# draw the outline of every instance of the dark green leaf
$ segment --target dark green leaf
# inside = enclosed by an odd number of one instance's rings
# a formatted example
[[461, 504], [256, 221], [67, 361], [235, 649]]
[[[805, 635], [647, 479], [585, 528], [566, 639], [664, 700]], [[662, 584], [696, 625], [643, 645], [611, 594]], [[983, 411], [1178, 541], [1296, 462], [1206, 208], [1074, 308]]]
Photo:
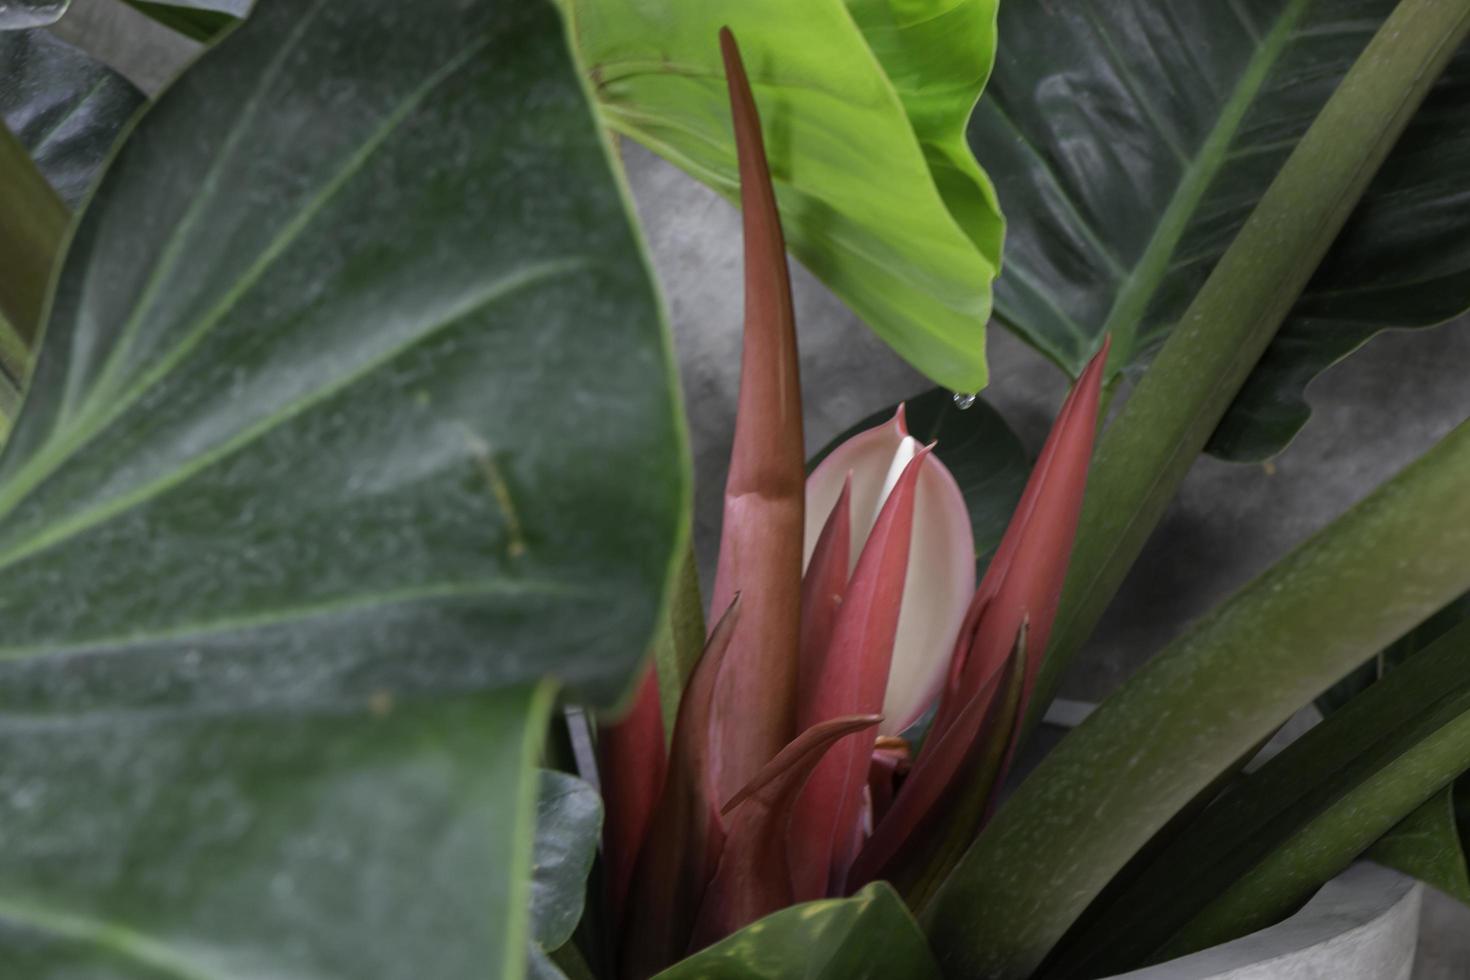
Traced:
[[1420, 459], [1246, 587], [1158, 655], [1055, 747], [1009, 799], [957, 866], [921, 917], [941, 963], [957, 974], [1016, 980], [1030, 976], [1114, 876], [1203, 789], [1343, 673], [1470, 586], [1470, 494], [1470, 426], [1467, 421]]
[[[968, 409], [960, 410], [948, 391], [936, 388], [906, 401], [905, 416], [911, 435], [921, 443], [937, 441], [935, 453], [955, 477], [969, 509], [977, 557], [983, 560], [997, 546], [1023, 491], [1031, 466], [1025, 449], [998, 412], [981, 398]], [[808, 464], [814, 466], [843, 441], [859, 432], [889, 421], [898, 407], [892, 405], [862, 420], [829, 442]]]
[[886, 884], [877, 881], [850, 898], [810, 902], [772, 914], [659, 974], [657, 980], [784, 980], [798, 976], [806, 980], [937, 980], [939, 975], [923, 937], [901, 900]]
[[510, 685], [554, 673], [596, 704], [614, 704], [645, 653], [686, 520], [687, 466], [666, 338], [645, 262], [553, 8], [544, 4], [265, 2], [158, 99], [123, 146], [83, 216], [61, 274], [30, 397], [0, 461], [0, 709], [75, 713], [118, 702], [270, 702]]
[[[970, 143], [995, 180], [1010, 221], [1005, 272], [996, 285], [996, 309], [1002, 319], [1075, 376], [1103, 333], [1112, 332], [1117, 367], [1148, 357], [1176, 322], [1326, 100], [1394, 5], [1393, 0], [1203, 0], [1057, 4], [1041, 0], [1015, 0], [1000, 7], [1002, 45], [991, 84], [970, 126]], [[1258, 459], [1278, 451], [1307, 419], [1302, 390], [1314, 375], [1383, 328], [1437, 324], [1470, 305], [1470, 209], [1459, 203], [1464, 189], [1455, 176], [1470, 166], [1470, 115], [1462, 111], [1470, 82], [1470, 54], [1464, 49], [1410, 126], [1214, 438], [1210, 450], [1237, 459]]]
[[10, 31], [41, 27], [57, 22], [66, 11], [69, 5], [69, 0], [4, 0], [0, 5], [0, 31]]
[[[1231, 787], [1155, 857], [1147, 868], [1081, 936], [1073, 937], [1052, 972], [1056, 977], [1104, 976], [1220, 943], [1268, 925], [1285, 915], [1398, 824], [1390, 849], [1421, 864], [1447, 845], [1434, 823], [1413, 815], [1432, 795], [1448, 814], [1448, 796], [1441, 791], [1470, 764], [1470, 623], [1460, 625]], [[1457, 851], [1451, 818], [1449, 840]]]
[[1448, 787], [1432, 797], [1377, 841], [1367, 853], [1367, 858], [1415, 877], [1470, 905], [1470, 879], [1464, 847], [1458, 831], [1453, 787]]
[[4, 74], [0, 89], [0, 119], [18, 137], [43, 174], [70, 208], [78, 207], [105, 160], [119, 132], [145, 98], [124, 78], [78, 49], [43, 31], [0, 33], [0, 63]]
[[672, 0], [559, 0], [569, 15], [572, 41], [610, 127], [644, 144], [733, 200], [738, 186], [729, 108], [716, 37], [721, 26], [730, 26], [741, 46], [760, 112], [787, 243], [792, 251], [897, 351], [938, 384], [974, 392], [985, 384], [984, 329], [990, 310], [989, 284], [997, 272], [1003, 225], [989, 182], [963, 148], [963, 126], [988, 73], [994, 41], [996, 0], [906, 0], [902, 5], [868, 0], [744, 0], [720, 3]]
[[0, 720], [0, 818], [8, 845], [0, 856], [0, 975], [27, 980], [235, 980], [246, 977], [304, 980], [517, 977], [524, 963], [538, 749], [552, 692], [515, 687], [463, 699], [393, 705], [380, 700], [316, 714], [274, 708], [228, 714], [150, 706], [76, 718], [10, 713]]
[[1453, 627], [1470, 618], [1470, 593], [1458, 598], [1388, 646], [1383, 651], [1335, 684], [1316, 699], [1317, 706], [1326, 715], [1338, 710], [1364, 691], [1383, 675], [1424, 649]]
[[530, 899], [532, 941], [544, 951], [555, 950], [570, 939], [582, 915], [588, 875], [597, 851], [603, 816], [601, 799], [590, 785], [569, 774], [542, 769], [537, 807]]
[[22, 145], [6, 126], [0, 123], [0, 442], [14, 419], [29, 370], [47, 288], [68, 222], [68, 213]]
[[167, 27], [195, 40], [208, 43], [213, 41], [227, 28], [248, 14], [252, 0], [161, 0], [154, 2], [147, 0], [124, 0], [130, 5]]

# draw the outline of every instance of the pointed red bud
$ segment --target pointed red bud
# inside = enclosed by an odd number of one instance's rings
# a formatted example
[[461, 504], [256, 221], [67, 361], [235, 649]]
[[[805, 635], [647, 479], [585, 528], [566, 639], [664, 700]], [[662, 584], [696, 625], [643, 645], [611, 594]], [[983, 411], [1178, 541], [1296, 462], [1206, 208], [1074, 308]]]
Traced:
[[[917, 481], [933, 447], [925, 447], [907, 463], [887, 499], [863, 549], [835, 624], [831, 642], [820, 664], [815, 667], [811, 701], [799, 704], [799, 723], [803, 729], [835, 717], [879, 713], [884, 702], [909, 559]], [[818, 765], [798, 805], [792, 824], [792, 851], [798, 902], [839, 890], [860, 841], [856, 832], [862, 816], [873, 740], [853, 736], [836, 745]]]
[[740, 174], [745, 243], [745, 320], [740, 392], [712, 608], [723, 608], [737, 590], [744, 596], [741, 624], [728, 652], [732, 668], [716, 699], [717, 781], [726, 798], [748, 782], [794, 734], [801, 581], [801, 542], [804, 502], [804, 451], [797, 349], [787, 264], [776, 201], [767, 166], [756, 105], [732, 34], [722, 29], [720, 38], [732, 108]]

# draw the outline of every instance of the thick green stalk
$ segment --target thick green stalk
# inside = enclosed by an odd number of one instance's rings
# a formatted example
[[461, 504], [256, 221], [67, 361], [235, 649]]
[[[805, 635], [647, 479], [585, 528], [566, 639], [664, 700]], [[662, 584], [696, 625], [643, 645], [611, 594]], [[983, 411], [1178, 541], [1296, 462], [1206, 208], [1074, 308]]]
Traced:
[[1077, 918], [1134, 854], [1223, 770], [1338, 678], [1470, 586], [1470, 422], [1464, 422], [1421, 458], [1257, 579], [1151, 662], [1062, 742], [1026, 781], [961, 860], [922, 917], [948, 976], [1008, 980], [1027, 978]]
[[1377, 169], [1470, 27], [1470, 0], [1401, 0], [1313, 123], [1195, 299], [1099, 445], [1064, 596], [1033, 708], [1032, 725], [1054, 694], [1060, 674], [1091, 633], [1186, 474], [1356, 204]]

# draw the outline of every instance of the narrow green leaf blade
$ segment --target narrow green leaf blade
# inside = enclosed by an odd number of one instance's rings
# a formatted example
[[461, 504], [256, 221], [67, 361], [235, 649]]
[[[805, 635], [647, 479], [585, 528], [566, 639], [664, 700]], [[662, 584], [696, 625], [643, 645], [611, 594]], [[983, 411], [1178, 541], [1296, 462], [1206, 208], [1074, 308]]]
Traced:
[[1467, 870], [1466, 854], [1458, 830], [1453, 787], [1437, 793], [1378, 840], [1367, 853], [1367, 858], [1415, 877], [1470, 906], [1470, 874]]
[[793, 976], [811, 980], [938, 980], [939, 974], [923, 936], [901, 900], [887, 885], [878, 881], [849, 898], [809, 902], [774, 913], [660, 973], [657, 980], [784, 980]]
[[1267, 572], [1164, 651], [1062, 741], [1028, 778], [969, 850], [922, 917], [945, 968], [961, 974], [1020, 980], [1032, 972], [1119, 870], [1203, 788], [1351, 667], [1470, 586], [1470, 494], [1470, 426], [1467, 421], [1432, 450]]
[[[957, 134], [984, 81], [994, 37], [994, 0], [921, 0], [894, 14], [891, 5], [839, 0], [746, 0], [740, 3], [646, 3], [639, 0], [565, 0], [574, 46], [609, 125], [654, 150], [734, 201], [737, 195], [734, 146], [725, 106], [716, 32], [728, 24], [741, 45], [764, 123], [768, 154], [789, 248], [899, 353], [939, 384], [970, 393], [985, 385], [984, 335], [1003, 224], [979, 168], [958, 158]], [[923, 23], [934, 16], [966, 30], [937, 31], [944, 46], [905, 52], [902, 45], [934, 39]], [[890, 78], [883, 70], [906, 71], [923, 63], [928, 79]], [[863, 31], [875, 31], [871, 49]]]
[[0, 775], [0, 814], [8, 844], [0, 859], [0, 974], [45, 980], [80, 976], [156, 980], [290, 977], [296, 980], [400, 980], [407, 976], [519, 978], [524, 965], [537, 777], [534, 761], [551, 701], [550, 688], [516, 687], [455, 701], [391, 705], [378, 701], [321, 713], [268, 709], [229, 714], [147, 707], [90, 716], [8, 714], [0, 722], [6, 765]]
[[197, 62], [140, 120], [86, 210], [61, 273], [29, 400], [0, 460], [0, 688], [9, 707], [106, 703], [139, 697], [236, 702], [360, 696], [368, 692], [502, 687], [555, 673], [600, 706], [615, 703], [645, 652], [687, 521], [687, 461], [666, 334], [649, 274], [554, 9], [545, 4], [309, 4], [261, 0], [249, 19]]

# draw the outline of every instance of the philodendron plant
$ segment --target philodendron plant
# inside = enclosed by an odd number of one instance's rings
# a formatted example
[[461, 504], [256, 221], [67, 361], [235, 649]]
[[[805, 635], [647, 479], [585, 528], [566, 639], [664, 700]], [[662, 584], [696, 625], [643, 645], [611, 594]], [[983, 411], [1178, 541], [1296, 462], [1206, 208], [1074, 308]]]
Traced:
[[[45, 30], [66, 2], [12, 0], [0, 16], [0, 815], [0, 975], [40, 979], [825, 977], [1083, 980], [1169, 959], [1277, 922], [1365, 853], [1470, 901], [1459, 776], [1470, 767], [1470, 422], [1174, 640], [1027, 774], [1017, 760], [1058, 682], [1200, 451], [1249, 458], [1276, 450], [1304, 420], [1295, 394], [1311, 375], [1380, 327], [1424, 325], [1470, 306], [1470, 236], [1463, 208], [1470, 0], [1191, 0], [1066, 7], [1038, 0], [637, 1], [137, 0], [128, 6], [206, 45], [198, 60], [152, 99]], [[746, 328], [717, 574], [704, 604], [689, 547], [689, 466], [670, 341], [607, 130], [640, 140], [742, 206]], [[939, 390], [884, 408], [807, 461], [786, 245]], [[1077, 378], [1035, 462], [984, 401], [983, 327], [990, 312]], [[1328, 718], [1264, 765], [1246, 765], [1275, 730], [1316, 699]]]

